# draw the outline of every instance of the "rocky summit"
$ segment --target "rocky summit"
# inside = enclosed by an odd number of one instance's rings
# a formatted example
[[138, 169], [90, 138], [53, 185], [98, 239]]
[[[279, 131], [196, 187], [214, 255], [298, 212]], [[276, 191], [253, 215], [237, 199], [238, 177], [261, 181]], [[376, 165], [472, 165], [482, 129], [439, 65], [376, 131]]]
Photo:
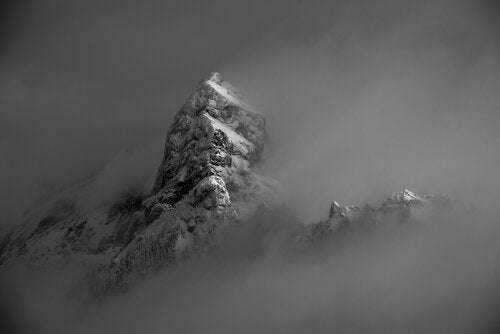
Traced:
[[265, 141], [265, 119], [261, 113], [250, 108], [242, 99], [241, 95], [217, 73], [213, 73], [199, 84], [195, 91], [177, 113], [167, 135], [164, 152], [151, 194], [146, 198], [132, 194], [126, 195], [111, 207], [101, 206], [90, 209], [79, 209], [71, 199], [72, 191], [56, 197], [28, 216], [26, 223], [7, 235], [1, 246], [0, 262], [4, 266], [21, 260], [37, 266], [76, 261], [89, 266], [93, 276], [110, 288], [125, 285], [150, 272], [196, 253], [204, 252], [217, 244], [222, 232], [229, 226], [251, 216], [259, 207], [268, 205], [273, 198], [277, 185], [274, 180], [256, 174], [253, 167], [261, 160]]
[[151, 196], [143, 201], [143, 207], [146, 227], [138, 233], [134, 237], [113, 259], [111, 273], [117, 276], [112, 280], [119, 283], [128, 278], [166, 265], [181, 257], [186, 257], [193, 253], [205, 252], [219, 243], [222, 233], [227, 227], [252, 215], [260, 206], [269, 204], [275, 192], [276, 182], [256, 174], [251, 167], [260, 160], [263, 152], [265, 136], [265, 120], [261, 113], [252, 110], [242, 101], [239, 93], [230, 85], [223, 80], [217, 72], [205, 79], [177, 114], [167, 136], [163, 158], [161, 162]]

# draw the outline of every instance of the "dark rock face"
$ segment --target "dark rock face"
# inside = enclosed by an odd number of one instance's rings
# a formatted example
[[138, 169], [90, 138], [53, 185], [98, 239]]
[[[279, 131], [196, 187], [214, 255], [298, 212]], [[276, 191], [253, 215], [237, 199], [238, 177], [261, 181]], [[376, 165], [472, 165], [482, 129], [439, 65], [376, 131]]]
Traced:
[[39, 220], [32, 219], [12, 233], [2, 246], [0, 261], [5, 264], [22, 258], [35, 265], [46, 265], [55, 261], [71, 259], [84, 262], [95, 268], [91, 276], [108, 288], [118, 287], [132, 282], [140, 276], [172, 263], [178, 259], [205, 251], [217, 245], [222, 232], [230, 225], [249, 217], [262, 205], [272, 200], [277, 186], [276, 181], [255, 174], [251, 167], [260, 160], [264, 146], [265, 132], [265, 121], [263, 116], [246, 105], [237, 91], [222, 79], [219, 74], [214, 73], [200, 83], [197, 89], [178, 112], [168, 132], [163, 156], [151, 194], [145, 199], [139, 194], [128, 194], [110, 208], [96, 208], [90, 211], [52, 209]]
[[161, 162], [151, 196], [143, 202], [148, 226], [143, 230], [113, 258], [112, 273], [117, 285], [124, 283], [139, 272], [148, 272], [180, 258], [206, 251], [218, 244], [222, 232], [229, 226], [252, 214], [262, 204], [270, 200], [274, 192], [275, 182], [254, 173], [250, 167], [260, 159], [264, 144], [264, 118], [260, 113], [251, 110], [240, 98], [238, 93], [215, 73], [202, 82], [199, 87], [177, 114], [167, 136], [163, 158]]
[[234, 169], [241, 166], [242, 162], [232, 160], [242, 159], [249, 163], [259, 160], [264, 144], [264, 130], [265, 124], [264, 117], [259, 113], [251, 110], [238, 98], [239, 94], [230, 86], [224, 82], [219, 74], [215, 73], [202, 82], [197, 90], [178, 113], [169, 131], [166, 142], [164, 156], [158, 172], [153, 192], [166, 201], [174, 201], [187, 193], [189, 186], [210, 175], [221, 175], [225, 173], [227, 168]]

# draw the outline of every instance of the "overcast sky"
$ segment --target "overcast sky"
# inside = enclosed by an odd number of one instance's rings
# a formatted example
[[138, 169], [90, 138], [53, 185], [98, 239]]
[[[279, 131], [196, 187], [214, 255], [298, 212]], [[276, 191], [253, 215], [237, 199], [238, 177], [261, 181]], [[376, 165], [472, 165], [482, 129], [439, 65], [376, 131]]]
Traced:
[[329, 200], [335, 199], [341, 202], [372, 201], [402, 187], [459, 195], [466, 190], [473, 194], [497, 195], [500, 134], [498, 6], [492, 1], [272, 1], [162, 1], [158, 0], [120, 1], [19, 0], [3, 4], [0, 55], [0, 206], [4, 223], [14, 222], [40, 195], [69, 185], [102, 171], [107, 180], [102, 187], [136, 186], [147, 190], [161, 157], [164, 138], [173, 116], [201, 78], [215, 69], [242, 90], [247, 99], [266, 113], [271, 152], [266, 171], [282, 181], [293, 205], [307, 202], [298, 208], [310, 220], [326, 214]]

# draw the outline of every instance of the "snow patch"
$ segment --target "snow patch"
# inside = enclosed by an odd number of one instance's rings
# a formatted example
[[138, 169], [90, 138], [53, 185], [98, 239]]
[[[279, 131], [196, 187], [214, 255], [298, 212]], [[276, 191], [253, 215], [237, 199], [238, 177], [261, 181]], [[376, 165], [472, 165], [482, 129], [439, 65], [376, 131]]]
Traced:
[[226, 99], [230, 103], [237, 105], [237, 106], [246, 107], [246, 106], [243, 102], [238, 99], [236, 99], [232, 93], [228, 90], [216, 82], [212, 79], [211, 79], [207, 81], [208, 85], [214, 89], [217, 93]]
[[220, 130], [226, 134], [230, 142], [234, 145], [236, 149], [245, 155], [254, 150], [254, 144], [253, 144], [245, 138], [237, 133], [230, 127], [214, 118], [207, 113], [204, 113], [202, 116], [206, 118], [211, 124], [214, 128]]

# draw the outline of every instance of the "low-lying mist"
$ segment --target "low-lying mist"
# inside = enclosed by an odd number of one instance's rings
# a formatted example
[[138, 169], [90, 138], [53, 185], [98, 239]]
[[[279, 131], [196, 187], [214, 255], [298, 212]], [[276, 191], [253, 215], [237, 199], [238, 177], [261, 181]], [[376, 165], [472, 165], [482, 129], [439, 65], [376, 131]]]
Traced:
[[[494, 333], [498, 314], [500, 265], [498, 259], [500, 248], [498, 242], [499, 228], [483, 216], [461, 215], [435, 221], [431, 218], [421, 224], [394, 226], [365, 233], [346, 234], [335, 242], [318, 243], [306, 248], [291, 242], [297, 223], [291, 215], [278, 211], [242, 225], [227, 235], [219, 249], [210, 255], [189, 260], [156, 274], [128, 292], [96, 305], [80, 305], [67, 296], [63, 278], [75, 274], [70, 270], [56, 278], [53, 272], [38, 275], [10, 285], [11, 319], [21, 319], [19, 323], [37, 333], [305, 333]], [[27, 277], [18, 273], [11, 277]]]

